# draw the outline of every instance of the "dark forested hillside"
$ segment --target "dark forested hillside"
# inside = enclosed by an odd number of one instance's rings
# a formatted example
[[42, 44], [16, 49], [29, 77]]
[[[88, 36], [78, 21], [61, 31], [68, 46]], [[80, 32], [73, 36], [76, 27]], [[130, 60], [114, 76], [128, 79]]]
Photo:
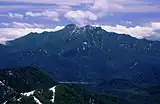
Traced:
[[31, 67], [23, 67], [25, 68], [9, 69], [5, 69], [0, 71], [0, 79], [5, 85], [9, 86], [15, 90], [19, 92], [28, 92], [35, 89], [40, 88], [47, 88], [51, 87], [57, 83], [56, 81], [55, 81], [45, 73], [43, 72], [39, 69]]
[[29, 66], [33, 66], [42, 68], [52, 76], [61, 81], [75, 81], [96, 82], [104, 80], [110, 81], [114, 78], [122, 78], [138, 83], [159, 83], [160, 79], [160, 46], [160, 42], [156, 41], [150, 41], [143, 39], [137, 39], [132, 37], [128, 35], [112, 33], [107, 32], [99, 27], [86, 26], [84, 27], [77, 27], [73, 24], [65, 26], [65, 28], [59, 31], [53, 32], [44, 32], [40, 34], [36, 33], [31, 33], [25, 36], [15, 40], [8, 42], [7, 41], [7, 45], [0, 45], [0, 57], [1, 61], [0, 64], [0, 68], [17, 67]]
[[40, 70], [36, 68], [30, 67], [26, 67], [24, 68], [10, 69], [6, 69], [0, 70], [0, 94], [1, 96], [0, 103], [8, 98], [8, 99], [16, 96], [18, 97], [20, 93], [28, 92], [37, 89], [42, 88], [46, 88], [53, 87], [57, 82], [55, 81], [45, 73]]
[[121, 99], [121, 98], [105, 94], [95, 94], [81, 88], [74, 86], [76, 85], [60, 84], [54, 81], [51, 77], [47, 76], [44, 72], [36, 68], [28, 67], [23, 68], [11, 69], [0, 70], [0, 104], [132, 104], [131, 102], [126, 99]]

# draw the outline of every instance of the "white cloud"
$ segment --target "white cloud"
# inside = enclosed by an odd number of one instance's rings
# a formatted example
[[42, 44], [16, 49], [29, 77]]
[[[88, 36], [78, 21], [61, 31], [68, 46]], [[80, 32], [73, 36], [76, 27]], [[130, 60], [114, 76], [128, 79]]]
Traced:
[[16, 13], [8, 13], [8, 16], [11, 18], [18, 18], [22, 19], [24, 16], [24, 15]]
[[9, 28], [44, 28], [44, 25], [34, 23], [34, 24], [25, 23], [17, 22], [14, 22], [10, 23], [0, 23], [0, 26], [6, 28], [6, 27]]
[[[144, 38], [152, 40], [160, 40], [160, 22], [151, 22], [149, 26], [142, 26], [128, 27], [121, 25], [112, 26], [108, 25], [101, 25], [101, 26], [103, 29], [109, 32], [114, 32], [122, 34], [127, 34], [137, 38]], [[4, 44], [6, 41], [11, 40], [24, 36], [29, 33], [31, 32], [35, 32], [40, 33], [46, 31], [50, 32], [52, 31], [56, 31], [60, 30], [64, 28], [64, 26], [58, 26], [54, 28], [47, 27], [37, 24], [18, 23], [14, 22], [16, 23], [11, 23], [13, 24], [17, 24], [17, 26], [13, 26], [8, 24], [9, 27], [1, 28], [0, 29], [0, 43]], [[100, 26], [100, 25], [96, 25], [96, 26]], [[6, 24], [4, 23], [3, 23], [1, 24]]]
[[156, 40], [160, 41], [160, 31], [155, 31], [153, 35], [152, 35], [144, 38], [151, 40]]
[[138, 39], [145, 38], [149, 39], [153, 40], [151, 39], [157, 40], [155, 39], [160, 39], [160, 22], [152, 22], [151, 21], [150, 26], [142, 26], [128, 27], [121, 25], [111, 26], [107, 25], [103, 25], [101, 26], [102, 28], [103, 29], [109, 32], [115, 32], [121, 34], [127, 34], [132, 36], [133, 37], [140, 38]]
[[96, 11], [99, 17], [101, 17], [105, 15], [106, 15], [106, 11], [108, 11], [108, 9], [109, 3], [108, 5], [108, 0], [94, 0], [93, 3], [92, 7], [90, 8], [95, 11]]
[[61, 14], [63, 15], [64, 14], [67, 12], [70, 12], [68, 11], [72, 10], [72, 6], [64, 5], [59, 5], [61, 6], [56, 6], [55, 11], [56, 11]]
[[0, 44], [5, 44], [7, 40], [8, 42], [9, 39], [4, 38], [0, 38]]
[[3, 44], [7, 41], [16, 39], [17, 38], [24, 36], [30, 33], [30, 32], [34, 32], [41, 33], [45, 31], [49, 32], [56, 31], [60, 30], [64, 28], [64, 26], [57, 26], [54, 28], [41, 28], [41, 25], [35, 24], [19, 23], [14, 22], [18, 25], [16, 26], [12, 26], [4, 28], [0, 28], [0, 34], [1, 32], [0, 37], [0, 43]]
[[64, 5], [79, 5], [85, 3], [91, 3], [91, 0], [13, 0], [15, 1], [9, 0], [0, 0], [0, 1], [9, 2], [19, 2], [32, 3], [37, 3], [50, 4]]
[[[21, 9], [30, 9], [30, 11], [41, 10], [52, 8], [52, 9], [56, 9], [56, 7], [54, 6], [80, 6], [82, 4], [89, 5], [87, 4], [91, 5], [90, 10], [96, 11], [97, 14], [98, 12], [98, 16], [103, 16], [109, 12], [159, 12], [160, 7], [159, 3], [160, 4], [159, 0], [153, 0], [155, 1], [149, 0], [13, 0], [15, 1], [7, 0], [0, 0], [0, 1], [7, 2], [14, 2], [15, 5], [10, 5], [0, 6], [0, 13], [2, 10], [3, 14], [5, 10], [6, 11]], [[19, 5], [15, 4], [18, 2], [28, 3], [32, 3], [37, 4], [35, 3], [47, 4], [45, 5], [41, 5], [39, 6], [30, 4], [24, 5]], [[90, 8], [86, 8], [84, 9], [88, 9]], [[50, 5], [53, 4], [54, 4], [56, 5]]]
[[151, 22], [151, 24], [152, 28], [156, 30], [160, 30], [160, 22]]
[[91, 7], [90, 5], [90, 10], [96, 12], [98, 15], [99, 16], [101, 17], [107, 15], [107, 13], [114, 12], [160, 12], [159, 9], [160, 9], [160, 5], [157, 3], [156, 5], [156, 2], [152, 3], [152, 1], [136, 0], [93, 0]]
[[97, 15], [96, 15], [93, 13], [89, 11], [84, 11], [78, 10], [76, 11], [70, 11], [65, 14], [65, 17], [69, 20], [75, 22], [80, 25], [82, 25], [86, 24], [90, 21], [94, 21], [98, 19]]
[[101, 26], [103, 29], [109, 32], [115, 32], [121, 34], [128, 34], [132, 36], [137, 38], [141, 38], [146, 37], [152, 35], [153, 31], [154, 30], [150, 27], [143, 27], [139, 26], [133, 27], [128, 27], [120, 25], [115, 25], [117, 26]]
[[53, 31], [57, 31], [62, 29], [66, 26], [57, 26], [53, 29], [51, 30]]
[[55, 11], [51, 11], [47, 10], [43, 12], [35, 12], [37, 13], [30, 12], [26, 12], [26, 16], [37, 17], [46, 17], [54, 21], [59, 21], [59, 14]]
[[121, 21], [121, 23], [123, 23], [127, 25], [131, 25], [134, 24], [130, 21]]

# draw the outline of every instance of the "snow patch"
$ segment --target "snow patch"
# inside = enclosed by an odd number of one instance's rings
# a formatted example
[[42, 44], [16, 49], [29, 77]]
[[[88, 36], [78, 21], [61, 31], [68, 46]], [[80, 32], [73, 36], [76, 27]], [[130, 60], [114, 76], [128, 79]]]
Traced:
[[84, 48], [83, 46], [83, 50], [86, 50], [85, 46]]
[[[26, 96], [32, 96], [34, 94], [35, 90], [25, 93], [21, 93], [21, 95]], [[34, 95], [33, 97], [37, 104], [42, 104]], [[20, 102], [21, 98], [19, 98], [18, 100], [17, 98], [17, 102], [19, 100]]]
[[0, 81], [0, 85], [5, 86], [5, 84], [4, 83]]
[[77, 52], [80, 52], [80, 50], [81, 49], [77, 48]]
[[23, 98], [19, 98], [19, 99], [16, 100], [19, 101]]
[[11, 70], [9, 70], [8, 73], [11, 77], [13, 74]]
[[21, 93], [21, 95], [26, 96], [30, 96], [34, 94], [35, 90], [32, 91], [24, 93]]
[[84, 42], [85, 45], [87, 45], [87, 42]]
[[51, 101], [52, 102], [54, 103], [55, 99], [55, 90], [56, 86], [53, 87], [49, 89], [49, 90], [53, 92], [53, 95]]
[[[32, 91], [24, 93], [21, 93], [21, 95], [29, 97], [29, 96], [33, 96], [34, 99], [37, 104], [43, 104], [38, 100], [40, 99], [38, 99], [34, 96], [33, 95], [35, 91], [35, 90]], [[23, 98], [19, 98], [19, 99], [16, 100], [19, 101]], [[7, 101], [3, 103], [4, 104], [8, 103], [7, 102]], [[50, 89], [53, 91], [55, 89]], [[1, 81], [0, 80], [0, 82], [1, 82]]]
[[139, 63], [137, 62], [135, 62], [134, 65], [135, 66]]
[[47, 54], [48, 54], [47, 50], [44, 50], [44, 53]]
[[6, 101], [2, 104], [6, 104], [8, 102]]
[[35, 101], [36, 101], [37, 104], [43, 104], [34, 96], [33, 96]]
[[77, 29], [76, 26], [72, 32], [71, 30], [70, 36], [74, 33], [75, 33]]

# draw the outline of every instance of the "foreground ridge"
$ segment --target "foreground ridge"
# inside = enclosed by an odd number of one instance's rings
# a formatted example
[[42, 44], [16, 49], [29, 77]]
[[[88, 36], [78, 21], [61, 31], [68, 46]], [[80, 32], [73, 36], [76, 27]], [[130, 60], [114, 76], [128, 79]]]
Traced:
[[[28, 68], [14, 69], [10, 69], [0, 70], [0, 78], [4, 77], [3, 78], [3, 85], [1, 82], [0, 87], [0, 94], [3, 94], [3, 99], [0, 99], [0, 103], [7, 104], [49, 104], [74, 104], [104, 104], [113, 102], [112, 99], [114, 99], [116, 100], [114, 104], [120, 104], [124, 102], [126, 102], [126, 104], [131, 104], [130, 102], [126, 100], [120, 99], [117, 97], [110, 96], [106, 95], [96, 94], [89, 92], [83, 89], [79, 88], [74, 85], [68, 84], [59, 84], [54, 82], [56, 81], [51, 81], [49, 76], [43, 75], [44, 73], [41, 71], [37, 69], [30, 67], [26, 67]], [[37, 79], [38, 78], [41, 76], [42, 79], [40, 79], [39, 80], [39, 85], [43, 84], [42, 80], [43, 79], [49, 79], [45, 85], [53, 85], [53, 87], [39, 87], [41, 86], [34, 87], [37, 84], [35, 83], [34, 82], [32, 86], [29, 86], [33, 83], [29, 81], [30, 80], [24, 77], [23, 78], [24, 74], [26, 76], [30, 76], [31, 78], [36, 75]], [[16, 81], [14, 82], [15, 84], [22, 83], [26, 84], [25, 83], [24, 79], [25, 78], [25, 80], [28, 80], [27, 85], [22, 89], [24, 89], [22, 93], [21, 90], [20, 92], [21, 88], [18, 88], [11, 83], [11, 82]], [[19, 82], [19, 81], [14, 79], [14, 75], [20, 75], [19, 77], [19, 79], [21, 75], [21, 80], [23, 80], [24, 82]], [[8, 92], [7, 97], [6, 94], [2, 92], [4, 91], [5, 92], [5, 89], [9, 91]], [[7, 89], [9, 85], [12, 87], [12, 90]], [[12, 75], [7, 74], [8, 70], [11, 74], [12, 72]], [[33, 87], [28, 89], [27, 86]], [[23, 75], [19, 73], [23, 71]], [[39, 73], [40, 76], [39, 77], [37, 73]], [[31, 80], [34, 81], [35, 79]], [[3, 72], [3, 76], [2, 74]], [[109, 100], [108, 98], [109, 96]]]

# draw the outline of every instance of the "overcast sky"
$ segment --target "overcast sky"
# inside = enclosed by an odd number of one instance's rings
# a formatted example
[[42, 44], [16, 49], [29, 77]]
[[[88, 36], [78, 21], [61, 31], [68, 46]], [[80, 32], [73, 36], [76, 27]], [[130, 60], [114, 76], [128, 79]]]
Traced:
[[31, 32], [55, 31], [61, 29], [66, 25], [72, 23], [83, 26], [87, 24], [100, 26], [107, 31], [111, 32], [124, 33], [129, 34], [134, 37], [141, 38], [148, 38], [154, 40], [160, 40], [160, 0], [0, 0], [0, 43], [3, 43], [8, 40], [12, 40], [19, 37], [23, 36]]

